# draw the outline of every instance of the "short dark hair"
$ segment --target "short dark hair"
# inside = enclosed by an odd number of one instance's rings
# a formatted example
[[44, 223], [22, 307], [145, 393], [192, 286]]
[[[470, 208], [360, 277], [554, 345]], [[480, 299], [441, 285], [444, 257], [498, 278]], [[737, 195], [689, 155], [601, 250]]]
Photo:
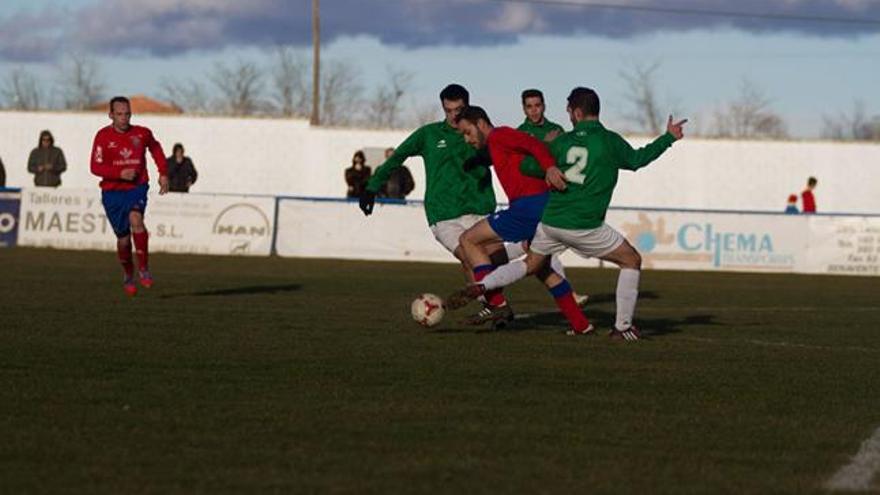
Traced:
[[130, 101], [127, 97], [121, 96], [114, 96], [110, 101], [109, 105], [109, 109], [112, 113], [113, 109], [113, 105], [116, 103], [124, 103], [130, 106]]
[[184, 151], [184, 146], [180, 143], [175, 143], [172, 149], [172, 154], [174, 154], [176, 153], [178, 149], [182, 152]]
[[571, 92], [567, 99], [569, 108], [574, 109], [581, 109], [585, 115], [594, 115], [598, 116], [600, 112], [600, 101], [596, 92], [590, 88], [580, 87], [576, 87]]
[[483, 120], [492, 127], [492, 123], [485, 110], [478, 106], [467, 106], [456, 116], [456, 123], [466, 120], [472, 124], [476, 125], [479, 120]]
[[353, 155], [352, 160], [352, 164], [354, 164], [356, 159], [360, 158], [365, 165], [366, 163], [366, 158], [364, 152], [361, 150], [357, 150]]
[[543, 93], [537, 89], [526, 89], [521, 93], [522, 104], [525, 104], [527, 98], [536, 97], [540, 98], [542, 104], [545, 102]]
[[444, 100], [453, 101], [462, 100], [465, 105], [469, 105], [469, 92], [461, 85], [453, 83], [445, 87], [440, 93], [440, 98], [441, 102]]
[[808, 185], [811, 186], [815, 186], [817, 183], [818, 182], [816, 178], [811, 176], [811, 177], [808, 178]]

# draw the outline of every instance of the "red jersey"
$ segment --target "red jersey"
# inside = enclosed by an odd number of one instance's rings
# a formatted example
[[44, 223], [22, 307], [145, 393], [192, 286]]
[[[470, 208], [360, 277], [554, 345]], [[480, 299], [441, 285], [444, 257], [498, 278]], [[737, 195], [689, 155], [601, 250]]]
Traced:
[[510, 202], [521, 197], [545, 193], [549, 191], [549, 187], [544, 180], [522, 174], [520, 167], [522, 160], [527, 156], [533, 156], [544, 171], [555, 165], [555, 160], [545, 143], [525, 133], [505, 126], [494, 128], [487, 137], [486, 142], [498, 178]]
[[814, 195], [810, 189], [806, 189], [801, 193], [802, 201], [802, 213], [816, 213], [816, 207]]
[[[156, 164], [160, 175], [167, 175], [167, 165], [165, 156], [160, 144], [154, 137], [151, 131], [145, 127], [132, 125], [126, 132], [120, 132], [111, 125], [99, 130], [94, 139], [91, 157], [91, 172], [102, 178], [100, 184], [101, 190], [128, 190], [148, 182], [148, 176], [145, 155], [148, 148]], [[133, 168], [138, 172], [133, 181], [122, 180], [119, 176], [122, 170]]]

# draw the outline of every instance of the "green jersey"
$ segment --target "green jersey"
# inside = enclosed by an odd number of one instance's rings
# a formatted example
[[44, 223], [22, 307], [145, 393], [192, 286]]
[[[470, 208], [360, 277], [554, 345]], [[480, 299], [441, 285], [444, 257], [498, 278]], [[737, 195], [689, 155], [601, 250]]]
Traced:
[[575, 125], [574, 130], [555, 139], [550, 145], [558, 166], [565, 175], [568, 188], [564, 191], [553, 191], [543, 213], [542, 223], [553, 227], [574, 230], [596, 229], [603, 224], [618, 178], [618, 169], [636, 170], [645, 166], [660, 156], [675, 141], [675, 137], [667, 132], [643, 148], [635, 150], [618, 134], [608, 130], [598, 121], [582, 121]]
[[366, 189], [375, 194], [389, 178], [393, 170], [401, 166], [407, 157], [421, 156], [424, 162], [426, 179], [426, 187], [424, 201], [425, 211], [429, 225], [468, 214], [487, 215], [495, 211], [496, 203], [491, 178], [491, 173], [487, 167], [478, 167], [465, 171], [463, 165], [466, 160], [475, 154], [475, 150], [465, 142], [460, 133], [443, 121], [422, 126], [411, 134], [382, 165], [377, 168], [368, 182]]
[[[528, 118], [516, 129], [530, 135], [542, 141], [544, 141], [547, 134], [552, 131], [564, 132], [563, 127], [545, 118], [542, 124], [538, 125], [533, 123]], [[533, 177], [544, 179], [544, 172], [538, 164], [537, 161], [530, 157], [526, 157], [521, 164], [520, 169], [523, 174]]]

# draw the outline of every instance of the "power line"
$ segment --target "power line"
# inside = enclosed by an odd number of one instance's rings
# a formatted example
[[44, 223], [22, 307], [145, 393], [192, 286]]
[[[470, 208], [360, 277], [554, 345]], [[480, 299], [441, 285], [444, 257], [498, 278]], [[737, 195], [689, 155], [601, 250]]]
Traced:
[[754, 13], [693, 8], [665, 7], [659, 7], [644, 5], [625, 5], [600, 2], [569, 0], [485, 0], [490, 2], [503, 3], [534, 4], [616, 10], [682, 15], [724, 17], [731, 18], [788, 21], [793, 22], [833, 23], [844, 24], [857, 24], [875, 26], [880, 26], [880, 19], [867, 18], [863, 19], [844, 17], [765, 13]]

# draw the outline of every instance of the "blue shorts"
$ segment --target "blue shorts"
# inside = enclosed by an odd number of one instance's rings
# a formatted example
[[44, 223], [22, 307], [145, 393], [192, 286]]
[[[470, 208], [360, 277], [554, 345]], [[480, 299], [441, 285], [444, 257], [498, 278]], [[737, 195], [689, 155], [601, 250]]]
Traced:
[[494, 232], [506, 242], [518, 242], [530, 240], [534, 237], [537, 226], [541, 219], [545, 207], [549, 198], [549, 192], [535, 195], [522, 197], [512, 201], [508, 208], [495, 213], [488, 217], [488, 221]]
[[130, 227], [129, 212], [134, 211], [145, 212], [147, 204], [147, 193], [149, 186], [145, 183], [130, 190], [120, 191], [108, 190], [102, 192], [102, 201], [106, 214], [107, 218], [113, 229], [117, 237], [124, 237], [130, 234]]

